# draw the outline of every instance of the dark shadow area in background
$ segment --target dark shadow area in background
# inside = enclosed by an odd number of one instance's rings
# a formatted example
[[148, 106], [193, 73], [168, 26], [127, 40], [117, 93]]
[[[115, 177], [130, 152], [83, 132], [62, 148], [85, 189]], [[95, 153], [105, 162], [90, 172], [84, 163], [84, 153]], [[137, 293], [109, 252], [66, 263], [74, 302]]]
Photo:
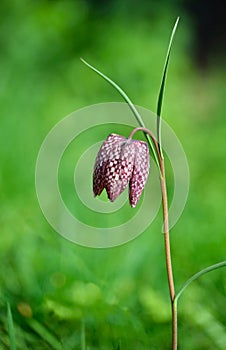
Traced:
[[175, 17], [179, 16], [183, 17], [184, 14], [189, 17], [192, 27], [191, 29], [193, 33], [192, 44], [192, 50], [195, 63], [201, 69], [205, 69], [212, 65], [216, 65], [220, 61], [224, 61], [226, 50], [226, 27], [225, 23], [226, 13], [226, 2], [218, 0], [214, 1], [207, 1], [203, 0], [199, 1], [193, 0], [173, 0], [169, 2], [168, 0], [158, 1], [152, 1], [146, 0], [142, 1], [142, 6], [138, 6], [137, 0], [127, 0], [122, 2], [111, 0], [104, 1], [92, 0], [86, 0], [92, 14], [101, 18], [117, 12], [130, 17], [133, 23], [133, 16], [152, 19], [162, 11], [169, 9], [175, 13]]
[[226, 24], [225, 20], [226, 16], [226, 5], [225, 1], [215, 0], [217, 1], [198, 1], [192, 0], [194, 1], [185, 1], [185, 8], [188, 12], [193, 22], [194, 26], [194, 36], [193, 40], [194, 50], [194, 57], [196, 62], [200, 68], [206, 68], [212, 64], [217, 64], [217, 60], [225, 59], [226, 47]]

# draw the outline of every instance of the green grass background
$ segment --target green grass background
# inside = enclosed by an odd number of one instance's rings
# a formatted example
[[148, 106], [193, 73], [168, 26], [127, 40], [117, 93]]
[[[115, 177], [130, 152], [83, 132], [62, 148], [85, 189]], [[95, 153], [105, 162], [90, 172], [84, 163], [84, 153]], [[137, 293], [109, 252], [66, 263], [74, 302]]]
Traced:
[[[171, 29], [178, 13], [178, 8], [155, 5], [151, 17], [135, 11], [130, 13], [122, 5], [109, 12], [106, 8], [101, 12], [84, 2], [73, 1], [1, 1], [0, 46], [0, 165], [0, 196], [1, 200], [0, 221], [0, 349], [9, 349], [9, 338], [7, 324], [7, 302], [10, 302], [14, 323], [16, 349], [85, 349], [89, 350], [102, 349], [170, 349], [170, 309], [165, 267], [160, 213], [150, 228], [132, 242], [122, 246], [104, 250], [84, 248], [70, 243], [53, 231], [46, 221], [39, 207], [34, 186], [35, 164], [40, 146], [48, 131], [59, 121], [74, 110], [95, 103], [114, 101], [122, 101], [118, 93], [79, 61], [80, 55], [110, 76], [124, 88], [135, 103], [155, 111], [162, 70]], [[183, 215], [171, 232], [173, 263], [177, 290], [194, 273], [207, 266], [225, 259], [226, 237], [225, 233], [226, 191], [226, 152], [225, 148], [226, 120], [225, 116], [226, 102], [225, 68], [213, 53], [211, 66], [204, 71], [198, 70], [193, 61], [192, 43], [194, 38], [192, 23], [186, 14], [182, 12], [180, 25], [175, 40], [170, 64], [163, 109], [163, 116], [172, 127], [183, 144], [190, 167], [190, 192]], [[221, 269], [204, 276], [190, 286], [179, 300], [179, 341], [181, 349], [224, 349], [226, 341], [226, 325], [225, 306], [226, 277], [225, 270]]]

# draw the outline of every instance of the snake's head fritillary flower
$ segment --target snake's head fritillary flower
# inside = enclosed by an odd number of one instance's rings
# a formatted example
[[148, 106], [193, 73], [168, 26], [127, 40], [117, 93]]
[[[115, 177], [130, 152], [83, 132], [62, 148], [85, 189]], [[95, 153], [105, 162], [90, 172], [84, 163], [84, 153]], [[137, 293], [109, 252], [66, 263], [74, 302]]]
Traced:
[[129, 183], [129, 200], [131, 207], [135, 207], [141, 195], [145, 185], [149, 172], [150, 161], [149, 150], [147, 143], [142, 141], [127, 139], [125, 137], [115, 134], [110, 134], [101, 146], [95, 161], [93, 179], [93, 191], [95, 196], [100, 195], [105, 187], [109, 199], [113, 202], [125, 189]]

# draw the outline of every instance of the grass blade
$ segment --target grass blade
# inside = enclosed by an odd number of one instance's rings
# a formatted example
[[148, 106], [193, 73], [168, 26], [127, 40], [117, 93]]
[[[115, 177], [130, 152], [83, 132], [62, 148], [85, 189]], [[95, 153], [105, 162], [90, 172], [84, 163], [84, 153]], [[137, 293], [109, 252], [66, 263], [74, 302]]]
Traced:
[[15, 338], [14, 329], [13, 319], [11, 310], [10, 303], [7, 303], [7, 319], [9, 335], [10, 345], [10, 350], [16, 350]]
[[166, 80], [167, 72], [170, 56], [173, 40], [175, 35], [179, 20], [179, 17], [178, 17], [173, 28], [170, 39], [167, 52], [162, 78], [159, 92], [157, 104], [157, 139], [158, 141], [161, 154], [163, 156], [162, 152], [161, 141], [161, 114], [163, 101], [165, 84]]
[[49, 344], [51, 345], [52, 349], [57, 350], [63, 350], [63, 346], [62, 345], [56, 337], [44, 326], [41, 323], [34, 319], [29, 319], [27, 322], [31, 329], [35, 332], [45, 341]]
[[85, 327], [85, 323], [84, 319], [82, 319], [81, 324], [81, 350], [86, 350], [86, 342]]

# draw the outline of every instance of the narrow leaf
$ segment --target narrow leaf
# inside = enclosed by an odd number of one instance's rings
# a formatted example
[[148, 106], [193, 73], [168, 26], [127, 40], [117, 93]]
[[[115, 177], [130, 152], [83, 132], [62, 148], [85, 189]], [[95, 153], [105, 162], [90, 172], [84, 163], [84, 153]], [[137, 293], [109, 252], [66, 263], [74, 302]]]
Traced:
[[162, 152], [161, 139], [161, 114], [163, 101], [165, 84], [166, 80], [167, 72], [170, 56], [173, 40], [175, 35], [179, 20], [179, 17], [178, 17], [173, 28], [170, 39], [167, 52], [162, 78], [159, 92], [157, 104], [157, 139], [158, 141], [161, 154], [163, 156]]
[[212, 265], [202, 270], [195, 274], [185, 282], [185, 283], [179, 291], [176, 296], [175, 299], [178, 300], [181, 295], [186, 288], [194, 281], [201, 276], [216, 269], [226, 266], [226, 261], [222, 261], [222, 262]]
[[7, 319], [9, 335], [10, 345], [10, 350], [16, 350], [15, 338], [14, 329], [13, 319], [11, 311], [10, 303], [7, 303]]
[[[126, 102], [134, 115], [138, 123], [141, 127], [145, 127], [145, 125], [139, 113], [134, 105], [128, 96], [117, 84], [104, 74], [88, 63], [84, 60], [85, 59], [80, 58], [83, 63], [98, 74], [104, 79], [117, 90]], [[159, 168], [158, 156], [157, 158], [157, 156], [155, 148], [151, 139], [149, 135], [145, 134], [145, 136], [150, 146], [156, 162]]]

